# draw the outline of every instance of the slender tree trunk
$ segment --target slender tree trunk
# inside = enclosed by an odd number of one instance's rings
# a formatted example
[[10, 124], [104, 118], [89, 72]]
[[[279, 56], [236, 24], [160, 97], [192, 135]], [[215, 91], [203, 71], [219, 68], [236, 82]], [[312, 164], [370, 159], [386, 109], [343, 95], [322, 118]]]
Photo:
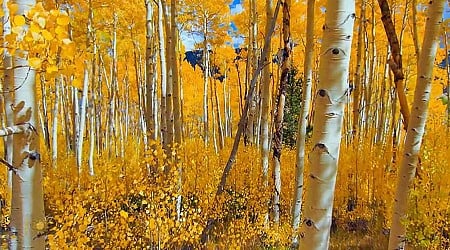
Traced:
[[52, 167], [56, 169], [57, 165], [58, 149], [58, 127], [59, 99], [60, 99], [59, 92], [60, 86], [62, 81], [62, 77], [60, 74], [55, 80], [55, 91], [54, 104], [53, 111], [52, 132], [52, 144], [51, 148], [52, 152]]
[[283, 41], [284, 45], [283, 52], [281, 70], [281, 75], [277, 97], [277, 104], [274, 117], [274, 128], [275, 128], [272, 140], [273, 140], [273, 155], [274, 171], [273, 175], [274, 179], [273, 208], [274, 223], [279, 224], [280, 211], [281, 179], [281, 156], [282, 152], [283, 130], [284, 109], [286, 96], [286, 91], [290, 76], [291, 67], [292, 43], [290, 31], [290, 12], [291, 0], [284, 0], [282, 4], [283, 8], [283, 24], [282, 28], [283, 32]]
[[217, 128], [219, 144], [218, 143], [219, 149], [220, 150], [222, 150], [224, 147], [224, 132], [222, 124], [220, 108], [220, 105], [217, 92], [217, 80], [215, 79], [213, 79], [214, 86], [213, 87], [215, 103], [217, 105], [215, 105], [217, 121]]
[[314, 115], [314, 130], [312, 140], [313, 148], [309, 155], [311, 167], [308, 192], [305, 203], [303, 231], [304, 235], [300, 243], [300, 249], [328, 249], [329, 243], [333, 201], [340, 147], [341, 130], [348, 87], [347, 83], [355, 12], [355, 0], [327, 0], [325, 21], [321, 52], [319, 78], [316, 95], [316, 107]]
[[77, 143], [76, 154], [77, 158], [76, 161], [79, 172], [80, 174], [82, 171], [82, 159], [83, 151], [84, 133], [86, 125], [86, 117], [87, 113], [86, 110], [88, 93], [88, 89], [89, 77], [88, 72], [87, 63], [85, 63], [84, 76], [84, 81], [82, 94], [80, 106], [79, 111], [80, 109], [80, 115], [78, 132], [77, 139], [76, 137]]
[[208, 29], [207, 25], [208, 21], [206, 17], [204, 17], [203, 24], [204, 25], [203, 30], [203, 65], [203, 74], [204, 72], [203, 79], [204, 83], [203, 96], [203, 123], [204, 135], [203, 133], [204, 141], [205, 145], [208, 145], [209, 138], [208, 113], [209, 112], [208, 107], [208, 84], [210, 73], [209, 64], [209, 60], [208, 39], [207, 41], [208, 35]]
[[357, 46], [356, 67], [353, 82], [354, 91], [353, 89], [354, 96], [353, 101], [353, 114], [352, 133], [354, 137], [358, 138], [357, 135], [359, 129], [360, 111], [361, 113], [360, 106], [361, 106], [360, 97], [362, 78], [362, 69], [363, 59], [362, 55], [364, 52], [364, 40], [365, 32], [364, 28], [365, 22], [366, 0], [362, 0], [361, 5], [359, 21], [358, 29]]
[[[262, 88], [261, 99], [261, 135], [260, 133], [261, 138], [260, 142], [261, 158], [262, 183], [265, 189], [268, 185], [269, 159], [270, 146], [269, 139], [269, 122], [269, 117], [270, 113], [269, 111], [271, 103], [271, 95], [270, 91], [271, 83], [270, 66], [266, 65], [263, 70], [262, 75], [261, 90]], [[265, 34], [268, 34], [270, 31], [270, 22], [273, 17], [272, 0], [266, 0], [266, 21]], [[268, 50], [271, 51], [271, 36], [268, 45], [269, 46]], [[270, 61], [270, 58], [264, 58], [265, 61]]]
[[50, 137], [48, 121], [48, 115], [47, 94], [47, 89], [45, 85], [46, 80], [45, 79], [45, 75], [41, 73], [40, 78], [41, 98], [42, 118], [41, 126], [42, 128], [45, 145], [49, 150], [50, 148]]
[[152, 140], [156, 140], [157, 131], [155, 126], [157, 122], [156, 117], [154, 113], [154, 107], [155, 89], [156, 84], [154, 76], [155, 72], [156, 59], [155, 52], [155, 34], [153, 16], [153, 4], [151, 0], [146, 0], [145, 4], [146, 6], [146, 72], [146, 88], [145, 119], [146, 120], [147, 136]]
[[403, 122], [405, 130], [407, 129], [410, 112], [407, 101], [406, 95], [404, 91], [404, 74], [402, 66], [402, 60], [401, 49], [400, 44], [397, 37], [394, 24], [391, 17], [391, 12], [387, 0], [378, 0], [382, 15], [381, 19], [383, 23], [385, 30], [391, 49], [391, 57], [388, 62], [391, 70], [394, 75], [394, 81], [397, 92], [398, 98], [400, 105], [400, 111], [403, 118]]
[[172, 60], [172, 70], [173, 76], [172, 80], [173, 86], [173, 108], [174, 130], [174, 135], [175, 143], [180, 144], [182, 143], [182, 122], [181, 113], [180, 84], [179, 79], [178, 54], [179, 35], [178, 29], [176, 25], [176, 0], [171, 0], [171, 5], [172, 5], [171, 9], [172, 29], [171, 28], [173, 41], [172, 47], [173, 45], [172, 52], [173, 57]]
[[296, 157], [296, 169], [293, 204], [292, 211], [292, 226], [294, 233], [292, 241], [292, 245], [295, 250], [298, 246], [298, 231], [301, 219], [301, 211], [303, 195], [305, 156], [306, 132], [306, 128], [308, 124], [308, 119], [311, 97], [312, 73], [314, 50], [314, 29], [315, 17], [314, 13], [315, 9], [315, 0], [307, 0], [307, 19], [306, 42], [304, 65], [304, 77], [302, 93], [302, 104], [298, 124], [298, 132], [296, 146], [297, 146]]
[[[167, 125], [167, 143], [166, 154], [171, 157], [172, 153], [174, 138], [174, 129], [173, 106], [173, 96], [174, 74], [174, 66], [173, 64], [175, 60], [175, 49], [176, 43], [174, 43], [175, 37], [174, 38], [176, 24], [172, 24], [172, 18], [175, 22], [175, 16], [172, 17], [172, 12], [172, 8], [174, 10], [173, 15], [175, 15], [175, 11], [174, 6], [170, 6], [171, 10], [169, 13], [165, 0], [163, 4], [166, 15], [165, 24], [165, 29], [167, 38], [166, 41], [167, 45], [166, 54], [167, 72], [166, 95], [166, 112], [165, 117]], [[172, 27], [174, 30], [172, 33]]]
[[[257, 13], [256, 0], [250, 0], [250, 13], [251, 11], [250, 20], [250, 48], [248, 52], [249, 57], [248, 68], [248, 79], [249, 79], [251, 72], [254, 72], [257, 67], [258, 57], [258, 51], [257, 36], [258, 32], [257, 21]], [[245, 138], [246, 140], [246, 144], [251, 144], [255, 143], [255, 125], [257, 114], [257, 101], [259, 93], [255, 91], [252, 97], [252, 101], [248, 115], [249, 115], [246, 128], [246, 134]], [[258, 85], [256, 87], [258, 90]], [[247, 84], [249, 84], [248, 80]]]
[[406, 233], [404, 222], [406, 216], [408, 195], [416, 172], [422, 140], [428, 113], [428, 106], [430, 98], [432, 77], [434, 62], [438, 47], [440, 26], [442, 22], [442, 17], [445, 1], [443, 0], [429, 1], [428, 16], [426, 23], [425, 32], [421, 53], [419, 60], [418, 75], [411, 115], [405, 141], [405, 146], [398, 176], [397, 188], [395, 197], [389, 241], [389, 249], [405, 249]]
[[[269, 50], [269, 46], [270, 40], [274, 30], [276, 21], [279, 11], [281, 0], [278, 0], [275, 10], [273, 18], [271, 19], [271, 23], [269, 33], [265, 35], [264, 47], [256, 69], [253, 75], [249, 90], [249, 94], [247, 95], [243, 111], [239, 121], [238, 127], [231, 152], [225, 167], [222, 174], [221, 180], [218, 186], [216, 193], [216, 198], [221, 195], [222, 195], [225, 189], [226, 183], [227, 178], [236, 160], [237, 153], [241, 137], [244, 131], [250, 104], [251, 100], [251, 94], [255, 89], [258, 76], [261, 71], [265, 66], [268, 62], [266, 61]], [[208, 239], [209, 234], [217, 222], [215, 218], [209, 218], [205, 227], [201, 235], [201, 241], [204, 245]]]
[[167, 85], [167, 75], [166, 52], [166, 48], [165, 44], [166, 44], [165, 40], [163, 20], [164, 11], [164, 7], [163, 0], [158, 0], [158, 23], [159, 45], [160, 71], [161, 77], [161, 89], [160, 120], [161, 118], [160, 125], [163, 145], [166, 149], [168, 143], [167, 130], [166, 112], [167, 106], [166, 108]]
[[412, 36], [414, 44], [415, 51], [417, 60], [417, 62], [419, 61], [420, 53], [420, 48], [418, 36], [417, 23], [417, 9], [418, 7], [417, 0], [412, 0]]

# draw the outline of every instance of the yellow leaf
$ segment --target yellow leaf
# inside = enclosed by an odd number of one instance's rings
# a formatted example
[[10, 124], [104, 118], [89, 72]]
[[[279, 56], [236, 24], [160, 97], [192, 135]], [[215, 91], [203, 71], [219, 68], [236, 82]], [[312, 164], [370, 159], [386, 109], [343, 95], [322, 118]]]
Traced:
[[67, 38], [63, 38], [65, 39], [62, 39], [62, 42], [66, 45], [70, 44], [71, 43], [73, 42], [69, 39]]
[[61, 15], [57, 17], [57, 24], [63, 26], [65, 26], [69, 24], [70, 20], [71, 19], [67, 16], [65, 15]]
[[40, 34], [36, 32], [31, 32], [32, 37], [34, 41], [40, 41], [42, 38]]
[[52, 65], [46, 68], [46, 72], [49, 74], [51, 74], [55, 72], [58, 72], [58, 67], [56, 65]]
[[39, 33], [40, 31], [40, 27], [35, 23], [31, 23], [30, 28], [29, 26], [29, 31]]
[[34, 57], [33, 58], [29, 58], [29, 60], [28, 61], [30, 66], [36, 69], [41, 67], [42, 62], [40, 58]]
[[46, 23], [46, 19], [42, 17], [39, 17], [37, 20], [37, 22], [41, 28], [45, 28]]
[[18, 26], [21, 26], [25, 24], [25, 20], [24, 16], [20, 15], [16, 15], [15, 17], [14, 15], [13, 23]]
[[156, 229], [156, 222], [154, 218], [150, 218], [149, 222], [149, 226], [150, 230], [152, 230]]
[[55, 28], [55, 33], [59, 35], [62, 34], [64, 34], [66, 31], [63, 27], [59, 26]]
[[42, 35], [46, 41], [47, 39], [48, 41], [53, 39], [53, 35], [48, 31], [47, 30], [43, 30], [42, 33]]
[[72, 86], [73, 86], [78, 89], [82, 89], [83, 88], [83, 84], [81, 80], [79, 78], [75, 78], [72, 82]]
[[50, 13], [50, 15], [55, 16], [57, 16], [60, 12], [57, 10], [51, 10]]
[[126, 211], [122, 210], [120, 212], [120, 216], [126, 219], [128, 218], [128, 213]]
[[41, 231], [43, 231], [45, 228], [45, 222], [43, 221], [38, 221], [35, 225], [36, 230]]

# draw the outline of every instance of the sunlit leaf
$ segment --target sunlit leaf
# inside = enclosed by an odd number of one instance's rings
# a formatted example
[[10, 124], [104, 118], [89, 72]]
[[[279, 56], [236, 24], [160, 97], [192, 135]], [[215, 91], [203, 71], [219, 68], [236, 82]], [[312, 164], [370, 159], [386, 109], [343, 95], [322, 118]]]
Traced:
[[41, 67], [42, 62], [40, 58], [34, 57], [33, 58], [29, 58], [28, 61], [30, 66], [33, 68], [37, 69]]
[[63, 26], [65, 26], [69, 24], [70, 20], [70, 18], [66, 15], [60, 15], [62, 16], [58, 16], [57, 19], [57, 24]]
[[14, 24], [18, 26], [21, 26], [25, 24], [26, 22], [25, 17], [21, 15], [16, 15], [15, 17], [14, 15], [13, 22]]
[[43, 30], [42, 33], [42, 37], [43, 35], [44, 39], [48, 41], [53, 39], [53, 35], [48, 31], [47, 30]]
[[46, 71], [49, 75], [50, 74], [57, 72], [58, 72], [58, 67], [56, 65], [52, 65], [48, 67], [47, 66]]
[[120, 212], [120, 216], [124, 218], [124, 219], [128, 219], [128, 213], [126, 211], [122, 210]]
[[39, 17], [37, 20], [37, 22], [42, 29], [44, 29], [46, 25], [46, 19], [42, 17]]

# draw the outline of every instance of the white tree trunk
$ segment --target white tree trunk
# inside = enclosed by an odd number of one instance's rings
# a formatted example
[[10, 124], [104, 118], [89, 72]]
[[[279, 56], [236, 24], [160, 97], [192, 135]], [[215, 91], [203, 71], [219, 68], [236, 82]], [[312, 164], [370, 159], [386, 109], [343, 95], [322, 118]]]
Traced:
[[145, 79], [146, 83], [145, 112], [145, 117], [147, 132], [147, 136], [152, 140], [156, 140], [157, 131], [155, 126], [157, 122], [156, 115], [154, 112], [154, 99], [156, 98], [155, 94], [156, 80], [154, 76], [156, 74], [155, 45], [155, 33], [153, 18], [154, 13], [153, 8], [153, 1], [147, 0], [145, 1], [146, 8], [146, 72], [145, 70], [146, 75]]
[[319, 83], [317, 87], [314, 119], [313, 148], [309, 155], [311, 163], [308, 192], [305, 203], [303, 228], [304, 236], [300, 243], [300, 249], [328, 249], [334, 192], [339, 154], [342, 124], [344, 112], [346, 96], [348, 92], [348, 76], [355, 11], [355, 0], [327, 0], [326, 12], [319, 71]]
[[77, 157], [76, 161], [79, 172], [80, 174], [82, 171], [82, 162], [84, 134], [86, 122], [86, 116], [87, 112], [86, 112], [88, 88], [89, 79], [87, 65], [85, 65], [84, 74], [84, 81], [82, 94], [80, 108], [79, 107], [80, 113], [80, 119], [77, 137], [76, 154]]
[[59, 92], [60, 83], [62, 82], [62, 76], [59, 75], [55, 81], [55, 90], [54, 105], [53, 109], [52, 134], [51, 139], [52, 137], [52, 144], [51, 148], [52, 154], [52, 167], [55, 168], [57, 167], [58, 146], [58, 125], [59, 101], [60, 97]]
[[159, 45], [159, 53], [161, 76], [161, 97], [160, 112], [161, 126], [160, 124], [161, 132], [161, 137], [164, 146], [167, 142], [167, 122], [165, 118], [166, 112], [166, 106], [167, 84], [166, 86], [167, 80], [167, 73], [166, 56], [166, 52], [164, 30], [163, 20], [164, 10], [163, 0], [158, 0], [158, 23]]
[[307, 19], [306, 42], [304, 65], [304, 81], [302, 93], [302, 105], [298, 123], [298, 128], [296, 146], [297, 149], [296, 154], [296, 169], [292, 215], [292, 226], [294, 233], [292, 244], [295, 249], [298, 245], [298, 240], [297, 231], [299, 228], [301, 217], [301, 212], [303, 192], [304, 165], [306, 136], [306, 128], [308, 124], [308, 117], [310, 105], [312, 81], [312, 73], [314, 50], [314, 23], [315, 18], [314, 16], [315, 0], [307, 0]]
[[388, 249], [405, 249], [406, 237], [406, 230], [403, 221], [405, 219], [407, 208], [407, 203], [410, 187], [413, 181], [418, 163], [418, 158], [425, 129], [425, 125], [428, 113], [428, 106], [430, 98], [433, 68], [439, 40], [440, 28], [445, 0], [430, 1], [425, 29], [424, 38], [419, 58], [418, 75], [416, 87], [405, 142], [404, 150], [399, 172], [393, 212], [392, 217], [392, 223], [389, 240], [389, 245]]
[[[27, 129], [24, 133], [14, 135], [14, 153], [12, 165], [17, 169], [16, 173], [13, 175], [11, 219], [11, 234], [16, 236], [11, 238], [10, 249], [24, 249], [28, 248], [39, 249], [45, 249], [45, 222], [43, 196], [42, 179], [40, 160], [38, 127], [37, 117], [38, 109], [36, 103], [35, 71], [29, 67], [26, 59], [14, 57], [14, 65], [21, 66], [14, 70], [14, 84], [16, 89], [14, 101], [15, 107], [22, 107], [19, 109], [15, 110], [15, 124], [29, 123], [31, 129]], [[25, 8], [31, 8], [35, 1], [19, 2], [19, 13], [24, 13]]]
[[203, 26], [204, 24], [203, 31], [204, 38], [203, 45], [203, 60], [204, 74], [203, 79], [204, 83], [203, 102], [203, 117], [204, 141], [205, 145], [208, 145], [209, 137], [209, 126], [208, 121], [209, 123], [208, 114], [209, 111], [208, 106], [208, 83], [210, 74], [209, 69], [209, 59], [208, 42], [207, 37], [208, 39], [208, 28], [207, 23], [208, 21], [206, 17], [204, 17]]
[[[261, 154], [262, 182], [265, 189], [268, 185], [269, 157], [270, 148], [269, 137], [269, 122], [270, 96], [271, 98], [270, 92], [271, 82], [270, 69], [269, 64], [263, 68], [261, 87], [262, 91], [261, 96], [261, 126], [260, 133], [261, 136], [260, 145]], [[272, 5], [272, 0], [266, 0], [266, 19], [265, 34], [268, 34], [270, 31], [270, 21], [273, 16]], [[271, 37], [269, 37], [269, 46], [268, 50], [271, 51]], [[270, 59], [265, 58], [266, 62]]]

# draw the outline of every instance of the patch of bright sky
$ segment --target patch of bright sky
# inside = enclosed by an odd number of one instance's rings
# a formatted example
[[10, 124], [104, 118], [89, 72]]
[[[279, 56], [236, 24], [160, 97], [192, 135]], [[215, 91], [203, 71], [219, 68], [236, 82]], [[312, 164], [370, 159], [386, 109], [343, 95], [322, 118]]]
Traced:
[[[203, 38], [202, 38], [201, 34], [197, 34], [190, 32], [182, 32], [181, 37], [186, 51], [194, 50], [195, 46], [195, 44], [201, 43]], [[241, 13], [243, 11], [243, 7], [241, 3], [241, 0], [233, 0], [233, 1], [229, 6], [231, 14], [234, 15]], [[233, 47], [239, 47], [239, 45], [243, 42], [243, 38], [239, 37], [232, 37], [232, 42]], [[229, 25], [230, 27], [230, 31], [237, 31], [237, 27], [234, 23], [230, 23]]]

